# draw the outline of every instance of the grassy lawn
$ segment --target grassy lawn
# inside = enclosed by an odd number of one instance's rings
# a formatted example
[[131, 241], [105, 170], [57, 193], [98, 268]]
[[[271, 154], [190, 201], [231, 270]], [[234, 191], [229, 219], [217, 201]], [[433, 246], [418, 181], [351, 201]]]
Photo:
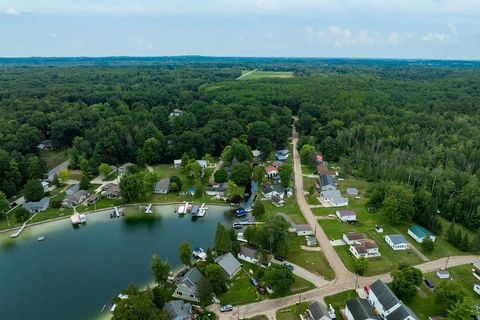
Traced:
[[356, 291], [352, 289], [352, 290], [345, 291], [334, 295], [328, 296], [324, 298], [327, 309], [330, 304], [331, 304], [335, 311], [338, 320], [342, 318], [340, 311], [340, 308], [345, 306], [345, 302], [348, 300], [356, 298], [358, 296]]
[[49, 169], [51, 169], [62, 163], [68, 159], [68, 157], [67, 150], [54, 150], [50, 151], [44, 151], [40, 152], [40, 157], [46, 162], [48, 170]]
[[304, 245], [304, 237], [298, 237], [292, 234], [289, 241], [288, 254], [286, 255], [286, 259], [291, 262], [313, 273], [323, 277], [327, 280], [331, 280], [336, 276], [333, 270], [330, 266], [323, 252], [321, 251], [308, 251], [301, 249], [300, 245]]
[[299, 305], [295, 304], [281, 309], [276, 311], [276, 319], [279, 320], [297, 320], [299, 319], [301, 314], [305, 312], [308, 308], [310, 302], [301, 302]]
[[[465, 292], [465, 296], [471, 297], [476, 304], [480, 303], [480, 296], [473, 291], [473, 285], [477, 282], [472, 273], [471, 269], [472, 269], [471, 265], [462, 265], [447, 269], [450, 271], [450, 280], [442, 280], [437, 277], [434, 272], [423, 275], [433, 282], [435, 286], [439, 285], [441, 281], [454, 281], [460, 284]], [[423, 283], [419, 288], [417, 296], [410, 302], [408, 304], [421, 320], [427, 320], [429, 315], [445, 315], [445, 310], [439, 305], [435, 303], [435, 295], [433, 291], [425, 285]]]
[[269, 201], [264, 201], [266, 215], [265, 213], [265, 220], [272, 215], [276, 215], [278, 213], [283, 213], [289, 216], [292, 221], [297, 224], [302, 224], [306, 223], [306, 221], [298, 206], [298, 205], [294, 196], [289, 198], [284, 196], [285, 205], [279, 208], [278, 208]]
[[[258, 71], [258, 70], [240, 78], [237, 79], [240, 80], [256, 80], [266, 78], [290, 78], [294, 76], [293, 72], [287, 72], [267, 71]], [[242, 75], [243, 75], [249, 72], [249, 71], [242, 70]]]

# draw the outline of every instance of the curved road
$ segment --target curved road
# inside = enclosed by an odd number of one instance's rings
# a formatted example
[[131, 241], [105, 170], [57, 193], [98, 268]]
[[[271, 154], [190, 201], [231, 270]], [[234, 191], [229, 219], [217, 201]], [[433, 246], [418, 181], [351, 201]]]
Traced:
[[[268, 300], [241, 306], [234, 308], [234, 311], [229, 313], [219, 313], [219, 305], [212, 305], [208, 309], [217, 313], [220, 319], [232, 319], [249, 318], [259, 315], [266, 315], [270, 319], [275, 319], [275, 311], [282, 308], [295, 304], [301, 299], [302, 301], [309, 300], [323, 301], [324, 297], [355, 288], [356, 283], [358, 289], [379, 279], [387, 282], [391, 281], [391, 277], [389, 273], [368, 277], [358, 277], [347, 269], [342, 262], [334, 249], [325, 233], [318, 223], [318, 220], [311, 210], [305, 199], [303, 187], [303, 183], [300, 159], [297, 149], [298, 134], [293, 125], [292, 132], [292, 137], [294, 164], [296, 198], [300, 209], [310, 227], [315, 230], [315, 235], [329, 263], [335, 272], [335, 277], [333, 281], [328, 282], [324, 280], [316, 283], [317, 288], [300, 294], [276, 299]], [[426, 262], [415, 266], [424, 273], [432, 272], [444, 267], [447, 258], [440, 259]], [[469, 255], [471, 256], [454, 256], [449, 258], [448, 263], [448, 267], [458, 266], [474, 262], [480, 262], [480, 256]]]

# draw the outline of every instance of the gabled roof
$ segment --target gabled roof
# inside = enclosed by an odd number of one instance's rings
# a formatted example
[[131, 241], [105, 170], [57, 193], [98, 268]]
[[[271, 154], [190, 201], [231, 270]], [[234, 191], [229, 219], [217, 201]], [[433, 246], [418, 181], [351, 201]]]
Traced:
[[185, 285], [193, 291], [196, 291], [196, 286], [200, 279], [204, 278], [197, 268], [191, 268], [181, 279], [179, 283], [179, 284], [183, 284]]
[[216, 258], [215, 262], [220, 265], [221, 268], [225, 270], [225, 271], [228, 275], [233, 276], [238, 269], [241, 268], [241, 264], [239, 262], [232, 254], [232, 253], [229, 252], [225, 254]]
[[408, 307], [406, 305], [402, 304], [402, 305], [393, 311], [393, 312], [386, 316], [386, 320], [403, 320], [410, 316], [411, 317], [415, 319], [419, 319], [418, 318], [414, 312]]
[[320, 319], [325, 316], [328, 316], [328, 312], [327, 312], [326, 308], [317, 301], [316, 301], [310, 305], [309, 308], [308, 308], [314, 320]]
[[365, 240], [369, 238], [363, 233], [355, 232], [347, 232], [345, 235], [347, 239], [351, 241], [356, 240]]
[[322, 187], [325, 186], [334, 186], [335, 188], [335, 182], [333, 178], [330, 175], [326, 174], [321, 174], [320, 177], [320, 183]]
[[352, 315], [355, 320], [376, 319], [378, 319], [373, 310], [373, 309], [367, 300], [358, 298], [357, 298], [350, 300], [346, 301], [346, 306]]
[[245, 256], [252, 258], [256, 258], [257, 254], [257, 251], [254, 249], [250, 247], [246, 246], [242, 246], [240, 249], [239, 254]]
[[170, 179], [168, 178], [164, 178], [162, 179], [156, 183], [155, 188], [156, 189], [168, 189], [170, 184]]
[[170, 301], [164, 305], [163, 310], [169, 314], [169, 318], [172, 319], [184, 319], [189, 316], [190, 316], [192, 307], [190, 303], [185, 303], [181, 300], [172, 300]]
[[298, 231], [312, 231], [311, 227], [309, 226], [311, 225], [305, 224], [301, 224], [299, 225], [295, 225], [295, 227], [297, 230]]
[[376, 281], [370, 285], [370, 289], [374, 294], [382, 305], [385, 310], [388, 310], [400, 302], [398, 298], [393, 292], [383, 281], [379, 280]]
[[433, 235], [431, 232], [424, 228], [420, 226], [416, 225], [413, 226], [408, 229], [418, 237], [420, 238], [424, 238], [426, 236], [431, 236]]
[[22, 205], [25, 209], [30, 210], [35, 210], [41, 207], [44, 208], [48, 207], [50, 199], [48, 198], [50, 197], [44, 197], [38, 201], [32, 201], [23, 203]]
[[356, 215], [355, 211], [349, 210], [337, 210], [338, 214], [342, 217], [352, 216], [356, 216]]
[[274, 161], [273, 161], [271, 165], [274, 167], [277, 167], [283, 164], [283, 162], [281, 161], [276, 161], [278, 160]]
[[278, 168], [274, 168], [276, 167], [269, 165], [271, 166], [267, 166], [265, 170], [266, 170], [267, 173], [278, 172], [277, 169]]
[[358, 194], [359, 192], [359, 190], [358, 189], [353, 187], [350, 187], [346, 189], [347, 193], [350, 194]]
[[404, 236], [399, 234], [394, 234], [385, 236], [390, 238], [393, 245], [404, 244], [408, 244], [408, 243]]
[[275, 195], [271, 197], [272, 202], [276, 203], [278, 204], [283, 202], [283, 200], [277, 195]]

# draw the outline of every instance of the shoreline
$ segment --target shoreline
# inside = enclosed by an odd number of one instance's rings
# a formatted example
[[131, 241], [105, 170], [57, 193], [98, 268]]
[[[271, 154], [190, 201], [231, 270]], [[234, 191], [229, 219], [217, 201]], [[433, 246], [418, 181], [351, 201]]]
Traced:
[[[58, 217], [36, 222], [31, 223], [26, 225], [25, 229], [35, 226], [58, 221], [70, 218], [71, 215], [67, 215]], [[115, 207], [107, 207], [99, 209], [82, 212], [82, 214], [90, 215], [97, 214], [104, 211], [112, 210]], [[184, 201], [182, 202], [150, 203], [154, 206], [163, 206], [181, 204], [188, 202]], [[134, 204], [128, 204], [117, 206], [116, 207], [120, 208], [124, 208], [138, 206], [147, 205], [147, 203], [136, 203]], [[16, 231], [22, 227], [17, 225], [17, 227], [1, 230], [0, 231], [0, 235], [5, 233], [12, 232]], [[210, 206], [229, 207], [234, 208], [229, 204], [221, 204], [204, 202]]]

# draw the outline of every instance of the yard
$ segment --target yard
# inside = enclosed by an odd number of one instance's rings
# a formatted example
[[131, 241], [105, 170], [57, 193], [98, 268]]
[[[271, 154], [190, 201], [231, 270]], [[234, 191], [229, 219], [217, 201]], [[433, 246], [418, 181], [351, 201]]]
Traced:
[[236, 79], [241, 80], [256, 80], [266, 78], [290, 78], [294, 76], [293, 72], [289, 72], [269, 71], [260, 71], [256, 70], [252, 72], [246, 70], [242, 70], [242, 75], [238, 78]]
[[[480, 303], [480, 296], [473, 291], [473, 285], [478, 282], [472, 274], [472, 269], [471, 265], [462, 265], [447, 269], [450, 271], [450, 280], [442, 280], [438, 278], [434, 272], [426, 274], [423, 276], [433, 282], [436, 287], [442, 281], [454, 281], [460, 284], [465, 292], [465, 296], [472, 298], [476, 303]], [[432, 289], [428, 288], [424, 283], [419, 288], [418, 295], [408, 304], [421, 320], [427, 320], [428, 316], [437, 315], [444, 315], [442, 308], [435, 303], [435, 295]]]
[[285, 203], [284, 206], [278, 208], [271, 203], [271, 201], [263, 201], [265, 208], [265, 221], [269, 217], [278, 213], [282, 213], [287, 215], [295, 224], [302, 224], [307, 223], [297, 204], [295, 196], [289, 198], [285, 196], [284, 199]]
[[325, 297], [324, 300], [327, 308], [329, 308], [330, 303], [335, 310], [335, 311], [337, 318], [338, 319], [342, 319], [342, 316], [340, 312], [340, 308], [345, 306], [345, 302], [348, 300], [356, 298], [358, 296], [356, 291], [352, 289], [347, 291], [341, 292], [337, 294]]
[[299, 319], [301, 314], [305, 312], [310, 304], [310, 302], [302, 302], [299, 304], [295, 304], [281, 309], [277, 311], [276, 312], [276, 319], [279, 320], [297, 320]]
[[66, 150], [51, 150], [53, 151], [47, 150], [49, 151], [41, 151], [40, 153], [40, 157], [46, 162], [48, 170], [49, 169], [51, 169], [62, 163], [68, 159], [68, 151]]

